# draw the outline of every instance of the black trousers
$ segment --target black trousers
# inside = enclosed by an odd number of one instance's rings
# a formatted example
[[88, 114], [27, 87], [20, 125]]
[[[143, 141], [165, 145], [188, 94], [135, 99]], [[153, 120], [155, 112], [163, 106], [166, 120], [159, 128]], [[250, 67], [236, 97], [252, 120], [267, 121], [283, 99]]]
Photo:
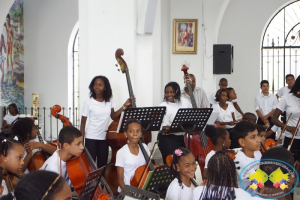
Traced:
[[107, 143], [106, 145], [106, 140], [99, 140], [89, 139], [85, 138], [85, 145], [89, 152], [91, 156], [94, 160], [95, 162], [97, 159], [97, 165], [99, 169], [107, 164], [108, 156], [108, 151], [109, 149]]
[[159, 132], [157, 139], [159, 141], [158, 146], [162, 155], [163, 161], [165, 165], [166, 163], [166, 157], [173, 154], [175, 150], [181, 147], [185, 147], [184, 140], [184, 136], [182, 135], [163, 135], [160, 133]]
[[[291, 151], [296, 150], [300, 151], [300, 139], [294, 139], [294, 140], [291, 147]], [[284, 140], [283, 146], [284, 148], [288, 148], [289, 143], [290, 145], [291, 138], [285, 137]]]
[[[268, 119], [266, 120], [268, 120], [270, 125], [268, 129], [266, 130], [269, 131], [271, 129], [274, 124], [273, 124], [271, 120], [272, 118], [273, 117], [268, 117]], [[257, 123], [257, 124], [261, 125], [265, 125], [263, 121], [262, 122], [261, 118], [258, 118]], [[268, 138], [274, 139], [275, 141], [275, 133], [272, 133]]]

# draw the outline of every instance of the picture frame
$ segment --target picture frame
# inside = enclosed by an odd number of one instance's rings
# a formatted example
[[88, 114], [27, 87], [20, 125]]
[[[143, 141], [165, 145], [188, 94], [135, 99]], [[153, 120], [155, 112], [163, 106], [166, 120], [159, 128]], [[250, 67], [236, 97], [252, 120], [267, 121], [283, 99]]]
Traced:
[[176, 54], [197, 54], [197, 37], [198, 23], [198, 19], [174, 19], [173, 22], [173, 53]]

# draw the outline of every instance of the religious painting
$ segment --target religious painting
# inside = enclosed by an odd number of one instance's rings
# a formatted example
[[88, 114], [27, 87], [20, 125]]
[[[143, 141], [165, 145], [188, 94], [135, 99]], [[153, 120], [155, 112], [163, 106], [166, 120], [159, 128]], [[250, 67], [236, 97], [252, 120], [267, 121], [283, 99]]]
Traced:
[[23, 3], [24, 0], [15, 0], [6, 16], [5, 22], [2, 26], [2, 31], [0, 39], [0, 71], [1, 83], [0, 81], [1, 89], [1, 106], [7, 106], [12, 103], [17, 103], [15, 104], [19, 107], [22, 114], [24, 110], [24, 44], [24, 38]]
[[173, 24], [173, 53], [176, 54], [197, 54], [197, 32], [198, 20], [196, 19], [174, 19]]

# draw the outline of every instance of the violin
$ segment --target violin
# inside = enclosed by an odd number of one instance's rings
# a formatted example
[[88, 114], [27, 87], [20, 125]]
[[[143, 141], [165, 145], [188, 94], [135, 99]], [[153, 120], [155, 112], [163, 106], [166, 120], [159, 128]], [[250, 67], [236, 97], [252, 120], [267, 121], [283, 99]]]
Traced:
[[265, 142], [261, 142], [260, 152], [262, 153], [271, 148], [275, 147], [276, 146], [276, 142], [272, 139], [271, 138], [267, 139]]
[[[206, 156], [214, 147], [214, 146], [210, 140], [205, 134], [203, 130], [199, 132], [196, 131], [191, 133], [192, 137], [190, 139], [190, 148], [200, 167], [200, 170], [203, 176], [204, 171], [205, 161]], [[197, 108], [196, 102], [193, 93], [188, 72], [187, 72], [189, 68], [185, 65], [183, 65], [182, 69], [180, 70], [184, 72], [185, 85], [186, 84], [188, 89], [192, 105], [193, 108]], [[186, 133], [184, 137], [185, 146], [187, 147], [189, 146], [188, 141], [189, 137], [187, 133]]]
[[[110, 163], [106, 166], [105, 174], [104, 176], [113, 192], [116, 197], [117, 195], [118, 184], [115, 179], [117, 176], [117, 169], [115, 166], [116, 158], [116, 154], [118, 150], [126, 144], [127, 144], [127, 140], [125, 134], [123, 133], [117, 133], [117, 129], [119, 122], [120, 118], [116, 119], [109, 125], [106, 137], [106, 141], [108, 145], [109, 147], [110, 145], [112, 152], [111, 159]], [[131, 106], [132, 108], [136, 108], [135, 98], [134, 95], [130, 78], [129, 69], [125, 61], [122, 57], [124, 53], [123, 49], [117, 49], [115, 53], [115, 57], [121, 69], [122, 73], [125, 73], [127, 81], [127, 83], [129, 94], [131, 101]], [[147, 144], [151, 142], [151, 131], [143, 131], [143, 135], [144, 143]]]
[[225, 153], [234, 160], [235, 160], [236, 157], [235, 157], [237, 153], [238, 152], [233, 151], [235, 150], [228, 149], [224, 151], [226, 152]]
[[[77, 193], [79, 194], [84, 183], [89, 173], [97, 169], [97, 166], [85, 146], [84, 145], [84, 150], [82, 154], [78, 157], [71, 159], [68, 161], [66, 163], [67, 172], [71, 181], [72, 184]], [[110, 195], [104, 193], [100, 184], [100, 182], [93, 196], [92, 200], [110, 200], [110, 196], [113, 197], [113, 193], [110, 189], [102, 175], [100, 180], [106, 187], [106, 188], [110, 194]], [[53, 105], [53, 111], [51, 108], [51, 114], [55, 117], [61, 120], [65, 127], [66, 126], [70, 126], [71, 124], [67, 118], [64, 116], [57, 113], [61, 111], [61, 107], [59, 105], [55, 105], [54, 107]]]

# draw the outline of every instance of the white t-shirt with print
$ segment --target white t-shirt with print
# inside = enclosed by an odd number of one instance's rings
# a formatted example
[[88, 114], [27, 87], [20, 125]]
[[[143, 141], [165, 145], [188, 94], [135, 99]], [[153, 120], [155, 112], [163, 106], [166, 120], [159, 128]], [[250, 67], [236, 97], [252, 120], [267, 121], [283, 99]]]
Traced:
[[111, 113], [111, 109], [115, 106], [113, 99], [111, 98], [109, 102], [105, 102], [105, 101], [101, 102], [97, 101], [93, 98], [90, 98], [85, 102], [83, 107], [82, 116], [87, 117], [88, 117], [88, 123], [86, 127], [85, 134], [85, 138], [99, 140], [105, 140], [106, 138], [106, 132], [108, 128]]
[[71, 182], [68, 175], [66, 166], [66, 162], [62, 161], [59, 156], [59, 150], [57, 150], [49, 157], [40, 169], [41, 170], [51, 171], [61, 175], [69, 184], [70, 186], [71, 184]]
[[165, 200], [185, 200], [192, 199], [193, 195], [193, 193], [194, 187], [192, 183], [190, 187], [185, 186], [182, 182], [182, 185], [180, 186], [176, 177], [170, 184], [167, 190], [166, 196]]
[[[122, 167], [124, 170], [124, 181], [125, 185], [130, 185], [131, 178], [133, 177], [137, 168], [141, 166], [146, 164], [146, 161], [144, 156], [140, 148], [139, 147], [139, 152], [137, 156], [131, 153], [129, 148], [128, 145], [129, 144], [127, 144], [117, 151], [116, 157], [116, 161], [115, 166], [120, 167]], [[150, 156], [150, 152], [149, 149], [146, 144], [143, 143], [144, 148], [149, 156]], [[118, 192], [121, 192], [121, 188], [119, 186], [118, 188]]]
[[[233, 113], [235, 112], [235, 109], [232, 103], [231, 102], [227, 102], [228, 106], [226, 110], [225, 110], [219, 106], [219, 103], [215, 104], [213, 104], [212, 109], [213, 107], [213, 112], [215, 112], [219, 113], [218, 117], [217, 117], [216, 121], [225, 122], [229, 122], [233, 121], [232, 114]], [[233, 125], [234, 126], [229, 125], [225, 125], [226, 129], [232, 128], [235, 126]]]
[[19, 116], [19, 114], [18, 114], [15, 116], [14, 116], [9, 113], [5, 115], [3, 119], [4, 120], [6, 121], [8, 125], [11, 125], [13, 121], [14, 122]]
[[[261, 200], [261, 198], [257, 197], [253, 197], [247, 192], [240, 188], [234, 188], [235, 193], [236, 197], [236, 200]], [[193, 196], [192, 200], [200, 200], [203, 198], [200, 199], [200, 197], [203, 191], [205, 191], [205, 186], [199, 186], [194, 189]]]
[[209, 161], [212, 156], [215, 155], [216, 152], [213, 150], [212, 150], [206, 155], [205, 162], [205, 167], [203, 168], [207, 168], [208, 164]]
[[[177, 111], [181, 108], [192, 108], [192, 106], [191, 104], [186, 98], [182, 97], [180, 98], [180, 102], [177, 100], [176, 99], [174, 103], [170, 102], [163, 102], [158, 106], [166, 106], [166, 113], [163, 120], [162, 125], [163, 126], [170, 126], [172, 123], [176, 115]], [[179, 132], [174, 135], [183, 135], [186, 133], [184, 132]]]
[[287, 87], [289, 86], [284, 86], [286, 87], [282, 87], [277, 93], [277, 96], [280, 97], [281, 97], [287, 94], [292, 90]]
[[[284, 112], [285, 110], [287, 118], [292, 112], [292, 114], [287, 124], [287, 126], [289, 126], [296, 127], [298, 120], [300, 116], [300, 98], [297, 98], [294, 94], [290, 93], [287, 93], [289, 94], [283, 96], [280, 100], [277, 106], [277, 108], [283, 112]], [[292, 137], [292, 133], [291, 133], [286, 130], [284, 131], [286, 137], [290, 138]], [[298, 129], [295, 139], [300, 139], [300, 129]]]

